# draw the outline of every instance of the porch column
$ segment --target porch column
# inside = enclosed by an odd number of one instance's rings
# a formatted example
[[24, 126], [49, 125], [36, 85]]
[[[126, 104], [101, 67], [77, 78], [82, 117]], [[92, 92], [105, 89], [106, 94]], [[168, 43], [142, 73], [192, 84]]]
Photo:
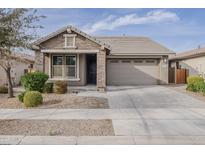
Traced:
[[164, 57], [160, 59], [160, 65], [159, 63], [160, 68], [159, 66], [160, 72], [160, 80], [159, 84], [168, 84], [168, 73], [169, 75], [168, 71], [169, 67], [168, 69], [168, 57]]
[[104, 92], [106, 89], [106, 51], [103, 49], [101, 49], [97, 54], [97, 90], [100, 91]]
[[34, 67], [35, 71], [38, 71], [43, 72], [43, 53], [41, 51], [37, 50], [35, 52], [35, 60]]

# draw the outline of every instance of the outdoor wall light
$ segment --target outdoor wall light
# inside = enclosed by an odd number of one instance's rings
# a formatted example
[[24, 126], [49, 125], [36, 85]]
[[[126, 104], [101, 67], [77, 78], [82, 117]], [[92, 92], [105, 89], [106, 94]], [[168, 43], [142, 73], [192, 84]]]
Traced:
[[166, 65], [168, 60], [167, 59], [167, 58], [163, 58], [163, 61]]

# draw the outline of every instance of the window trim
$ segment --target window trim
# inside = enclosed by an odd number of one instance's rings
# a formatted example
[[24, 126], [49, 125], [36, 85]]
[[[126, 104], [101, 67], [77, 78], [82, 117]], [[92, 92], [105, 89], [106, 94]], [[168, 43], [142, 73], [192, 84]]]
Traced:
[[[74, 34], [65, 34], [63, 35], [65, 39], [64, 46], [64, 48], [76, 48], [76, 36], [78, 35]], [[69, 38], [73, 38], [73, 45], [72, 46], [68, 46], [67, 43], [67, 39]]]
[[[51, 61], [50, 71], [51, 73], [50, 80], [54, 80], [56, 79], [60, 80], [75, 81], [80, 81], [79, 72], [79, 54], [52, 54], [51, 59], [50, 57]], [[70, 77], [65, 75], [65, 73], [66, 69], [65, 71], [66, 68], [64, 67], [68, 65], [65, 65], [66, 56], [75, 56], [76, 58], [76, 62], [75, 67], [76, 73], [75, 71], [76, 76], [74, 77]], [[53, 71], [53, 57], [55, 56], [62, 56], [63, 58], [62, 72], [62, 76], [54, 76]]]
[[[71, 76], [65, 76], [66, 78], [73, 79], [77, 78], [77, 56], [75, 55], [65, 55], [65, 65], [64, 66], [66, 70], [66, 67], [73, 66], [71, 67], [75, 67], [75, 77]], [[75, 60], [75, 65], [66, 65], [66, 57], [75, 57], [76, 61]]]
[[[60, 78], [64, 76], [63, 73], [64, 75], [63, 68], [63, 55], [52, 55], [52, 66], [51, 65], [52, 71], [51, 69], [52, 74], [52, 78]], [[53, 57], [55, 57], [56, 56], [61, 56], [62, 58], [62, 66], [61, 64], [62, 68], [61, 67], [62, 71], [62, 76], [54, 76], [54, 70], [53, 72], [54, 67], [53, 66], [54, 66], [54, 62]]]

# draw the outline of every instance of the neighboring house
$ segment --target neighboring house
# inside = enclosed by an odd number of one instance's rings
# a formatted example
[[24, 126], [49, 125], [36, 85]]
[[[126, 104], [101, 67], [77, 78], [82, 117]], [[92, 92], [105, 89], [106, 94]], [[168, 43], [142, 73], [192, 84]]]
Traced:
[[[25, 74], [27, 72], [28, 68], [32, 68], [34, 63], [34, 57], [29, 55], [27, 55], [20, 53], [16, 53], [14, 54], [13, 55], [14, 59], [12, 61], [11, 76], [13, 85], [16, 86], [20, 84], [20, 80], [21, 76]], [[0, 66], [0, 85], [7, 85], [7, 79], [5, 71]], [[19, 58], [22, 60], [18, 61], [20, 60], [15, 60], [15, 57], [19, 59]]]
[[168, 84], [168, 56], [173, 53], [172, 51], [150, 39], [146, 37], [129, 37], [125, 36], [119, 37], [93, 37], [71, 26], [67, 26], [40, 39], [33, 43], [33, 47], [36, 52], [35, 61], [35, 70], [43, 71], [48, 74], [51, 81], [62, 80], [68, 81], [69, 85], [74, 85], [83, 86], [89, 84], [96, 84], [98, 90], [104, 91], [106, 89], [106, 85], [141, 85], [164, 84]]
[[169, 61], [170, 65], [169, 63], [171, 69], [186, 69], [187, 71], [187, 73], [186, 78], [189, 75], [199, 75], [205, 78], [205, 48], [197, 48], [199, 49], [195, 49], [187, 51], [181, 52], [177, 54], [174, 56], [170, 57]]

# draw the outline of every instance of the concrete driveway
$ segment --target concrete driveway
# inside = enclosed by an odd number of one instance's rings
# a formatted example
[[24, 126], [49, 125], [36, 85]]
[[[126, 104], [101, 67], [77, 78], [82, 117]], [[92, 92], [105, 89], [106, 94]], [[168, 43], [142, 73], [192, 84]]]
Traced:
[[[116, 137], [117, 136], [134, 136], [136, 144], [190, 144], [205, 144], [205, 102], [198, 100], [193, 97], [188, 95], [171, 89], [171, 88], [163, 86], [141, 86], [137, 87], [108, 87], [108, 92], [105, 94], [96, 94], [92, 92], [92, 95], [96, 95], [105, 96], [108, 98], [110, 107], [114, 110], [120, 109], [124, 114], [121, 115], [122, 119], [112, 119]], [[122, 115], [126, 115], [128, 117], [122, 117]]]
[[[126, 89], [118, 91], [112, 90], [113, 88], [111, 86], [111, 90], [108, 95], [111, 108], [135, 108], [136, 111], [141, 118], [140, 119], [114, 120], [113, 119], [113, 123], [116, 135], [122, 135], [145, 136], [144, 140], [149, 140], [154, 137], [161, 137], [165, 141], [171, 137], [176, 136], [180, 137], [180, 140], [183, 140], [184, 144], [188, 142], [193, 138], [197, 138], [201, 136], [200, 138], [205, 135], [205, 103], [185, 94], [178, 92], [166, 87], [160, 86], [152, 86], [150, 87], [139, 87], [131, 89]], [[142, 138], [135, 137], [138, 142], [142, 142]], [[178, 139], [174, 141], [178, 142]]]

